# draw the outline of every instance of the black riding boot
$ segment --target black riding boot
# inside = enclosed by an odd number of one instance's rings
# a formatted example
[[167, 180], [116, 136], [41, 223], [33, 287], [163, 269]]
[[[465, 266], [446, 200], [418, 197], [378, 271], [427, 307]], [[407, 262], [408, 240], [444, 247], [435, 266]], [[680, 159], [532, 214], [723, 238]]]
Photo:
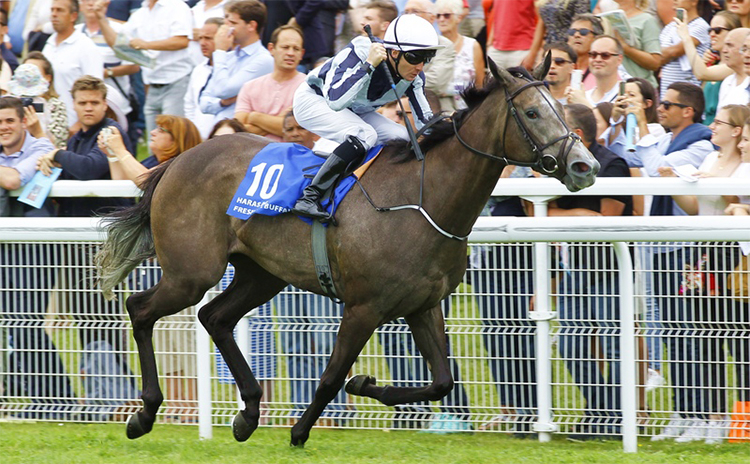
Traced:
[[321, 207], [320, 202], [325, 193], [334, 185], [340, 174], [342, 174], [350, 164], [361, 159], [366, 153], [365, 147], [357, 137], [348, 136], [346, 140], [333, 151], [321, 167], [309, 186], [304, 189], [302, 198], [297, 201], [292, 211], [294, 214], [315, 219], [328, 220], [330, 215]]

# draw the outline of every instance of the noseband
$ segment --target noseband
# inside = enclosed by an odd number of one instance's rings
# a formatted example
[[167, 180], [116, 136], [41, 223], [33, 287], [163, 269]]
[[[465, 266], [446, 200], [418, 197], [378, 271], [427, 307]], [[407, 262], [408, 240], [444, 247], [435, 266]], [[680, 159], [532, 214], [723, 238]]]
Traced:
[[[519, 128], [523, 137], [529, 144], [536, 155], [536, 160], [529, 162], [511, 160], [504, 156], [499, 156], [475, 149], [462, 139], [455, 119], [453, 119], [453, 125], [457, 140], [472, 153], [498, 161], [506, 165], [529, 167], [550, 176], [559, 170], [558, 159], [566, 159], [575, 142], [580, 142], [580, 137], [571, 131], [546, 144], [542, 145], [537, 141], [524, 122], [514, 104], [514, 99], [528, 89], [544, 85], [542, 81], [532, 81], [525, 84], [511, 93], [505, 88], [505, 97], [510, 112]], [[563, 140], [556, 156], [545, 152], [544, 150]], [[545, 97], [554, 114], [567, 130], [566, 122]], [[506, 151], [505, 148], [507, 127], [509, 118], [506, 118], [503, 131], [503, 155]]]

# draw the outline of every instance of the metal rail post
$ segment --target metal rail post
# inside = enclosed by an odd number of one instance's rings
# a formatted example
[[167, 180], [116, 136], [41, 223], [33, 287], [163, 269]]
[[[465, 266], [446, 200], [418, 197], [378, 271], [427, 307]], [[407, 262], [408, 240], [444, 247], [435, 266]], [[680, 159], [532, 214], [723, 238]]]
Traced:
[[621, 242], [612, 242], [617, 259], [618, 265], [620, 316], [621, 327], [620, 332], [620, 355], [621, 385], [620, 389], [622, 416], [623, 451], [627, 453], [637, 453], [637, 412], [638, 408], [636, 386], [636, 377], [637, 373], [636, 362], [634, 299], [633, 266], [627, 243]]
[[197, 315], [200, 309], [208, 303], [210, 299], [207, 292], [196, 308], [196, 322], [195, 326], [196, 336], [197, 380], [199, 437], [202, 439], [210, 439], [213, 437], [212, 430], [212, 404], [211, 371], [210, 340], [209, 335], [198, 319]]

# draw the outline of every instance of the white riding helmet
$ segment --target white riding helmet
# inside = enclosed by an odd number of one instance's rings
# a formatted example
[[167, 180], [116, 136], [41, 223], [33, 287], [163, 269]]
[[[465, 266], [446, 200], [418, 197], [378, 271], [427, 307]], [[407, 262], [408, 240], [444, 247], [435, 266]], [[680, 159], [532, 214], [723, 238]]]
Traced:
[[428, 21], [414, 14], [410, 14], [400, 16], [390, 23], [385, 33], [384, 40], [384, 45], [386, 49], [391, 49], [403, 51], [428, 50], [435, 50], [443, 48], [438, 42], [438, 36], [434, 28]]

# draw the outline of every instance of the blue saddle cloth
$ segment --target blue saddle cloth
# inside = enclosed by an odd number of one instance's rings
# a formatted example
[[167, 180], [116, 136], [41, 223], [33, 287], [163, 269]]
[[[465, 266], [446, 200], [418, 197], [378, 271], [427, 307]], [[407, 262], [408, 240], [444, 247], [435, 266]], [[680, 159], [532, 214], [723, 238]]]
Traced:
[[[258, 152], [252, 161], [245, 176], [234, 195], [227, 211], [228, 215], [244, 220], [248, 219], [254, 214], [273, 216], [290, 212], [296, 202], [302, 195], [303, 190], [309, 185], [325, 159], [303, 146], [290, 143], [271, 143]], [[327, 199], [321, 204], [329, 213], [334, 214], [341, 201], [357, 181], [354, 175], [349, 175], [338, 183], [331, 201]], [[382, 145], [370, 149], [363, 163], [372, 159], [381, 149]], [[313, 222], [307, 218], [300, 218], [311, 224]]]

